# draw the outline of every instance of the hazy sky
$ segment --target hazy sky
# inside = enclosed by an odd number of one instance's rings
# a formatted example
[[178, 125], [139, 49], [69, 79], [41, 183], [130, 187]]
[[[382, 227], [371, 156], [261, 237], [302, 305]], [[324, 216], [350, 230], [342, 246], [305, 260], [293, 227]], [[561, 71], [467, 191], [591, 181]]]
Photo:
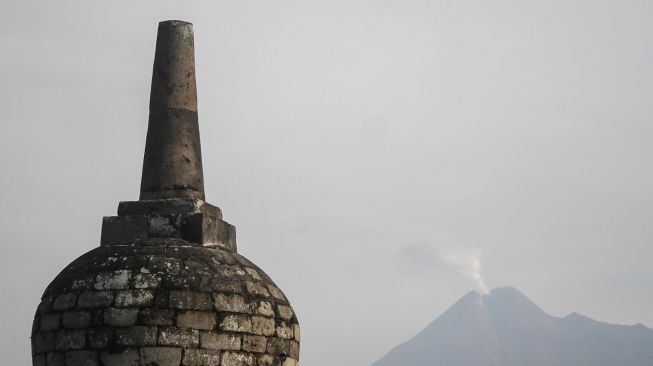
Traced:
[[170, 18], [191, 21], [195, 27], [200, 124], [208, 201], [222, 208], [226, 220], [237, 226], [239, 251], [263, 268], [289, 296], [303, 326], [301, 358], [303, 366], [366, 366], [423, 328], [466, 292], [482, 286], [514, 285], [549, 313], [561, 316], [573, 311], [608, 322], [653, 326], [653, 7], [652, 1], [278, 1], [183, 1], [0, 1], [0, 244], [0, 282], [2, 325], [0, 349], [5, 364], [28, 365], [31, 320], [42, 291], [61, 269], [79, 255], [99, 245], [101, 216], [115, 215], [118, 201], [138, 199], [157, 23]]

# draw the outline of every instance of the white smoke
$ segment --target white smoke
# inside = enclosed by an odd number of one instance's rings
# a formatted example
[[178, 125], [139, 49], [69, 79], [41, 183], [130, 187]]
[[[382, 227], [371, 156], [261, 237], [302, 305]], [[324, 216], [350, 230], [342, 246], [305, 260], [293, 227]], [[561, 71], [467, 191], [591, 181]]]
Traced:
[[441, 251], [441, 259], [451, 268], [457, 271], [467, 278], [473, 281], [474, 284], [479, 291], [483, 293], [488, 293], [488, 288], [482, 273], [482, 264], [481, 266], [482, 251], [475, 248], [458, 248], [454, 249], [449, 249]]

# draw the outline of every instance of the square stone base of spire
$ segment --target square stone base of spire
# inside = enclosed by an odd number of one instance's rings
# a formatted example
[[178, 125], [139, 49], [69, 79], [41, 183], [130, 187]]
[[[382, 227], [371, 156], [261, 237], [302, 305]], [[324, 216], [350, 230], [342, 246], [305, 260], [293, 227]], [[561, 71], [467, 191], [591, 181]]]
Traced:
[[159, 239], [176, 239], [186, 241], [189, 245], [208, 246], [220, 246], [235, 251], [237, 250], [236, 242], [235, 227], [223, 220], [220, 209], [199, 199], [162, 199], [160, 200], [149, 200], [120, 202], [118, 209], [118, 216], [104, 217], [102, 226], [101, 245], [155, 244], [162, 241]]

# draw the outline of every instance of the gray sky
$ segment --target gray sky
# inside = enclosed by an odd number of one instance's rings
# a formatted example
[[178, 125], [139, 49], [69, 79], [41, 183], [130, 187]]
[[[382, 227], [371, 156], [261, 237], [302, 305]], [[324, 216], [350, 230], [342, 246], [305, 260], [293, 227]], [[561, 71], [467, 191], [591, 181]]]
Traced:
[[240, 252], [259, 264], [288, 294], [303, 326], [301, 359], [304, 366], [367, 365], [427, 325], [458, 298], [484, 281], [490, 287], [513, 285], [554, 316], [574, 311], [608, 322], [653, 326], [653, 119], [653, 1], [284, 1], [178, 2], [4, 1], [0, 4], [0, 203], [0, 240], [5, 252], [0, 258], [1, 323], [0, 350], [6, 364], [28, 364], [30, 323], [40, 295], [50, 280], [70, 261], [99, 244], [101, 217], [115, 214], [118, 200], [137, 200], [146, 129], [150, 81], [158, 20], [183, 19], [195, 24], [200, 123], [208, 201], [221, 207], [227, 220], [237, 226]]

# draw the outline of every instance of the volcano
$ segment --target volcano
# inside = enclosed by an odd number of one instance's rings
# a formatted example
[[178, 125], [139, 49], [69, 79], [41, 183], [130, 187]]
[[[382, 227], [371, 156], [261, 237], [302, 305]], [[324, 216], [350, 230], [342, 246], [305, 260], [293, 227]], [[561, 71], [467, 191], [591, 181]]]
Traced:
[[594, 320], [576, 313], [560, 318], [546, 313], [514, 287], [495, 288], [488, 294], [481, 294], [474, 291], [466, 294], [443, 314], [410, 340], [396, 347], [376, 362], [372, 366], [541, 366], [653, 366], [653, 330], [639, 324], [630, 326], [610, 324]]

